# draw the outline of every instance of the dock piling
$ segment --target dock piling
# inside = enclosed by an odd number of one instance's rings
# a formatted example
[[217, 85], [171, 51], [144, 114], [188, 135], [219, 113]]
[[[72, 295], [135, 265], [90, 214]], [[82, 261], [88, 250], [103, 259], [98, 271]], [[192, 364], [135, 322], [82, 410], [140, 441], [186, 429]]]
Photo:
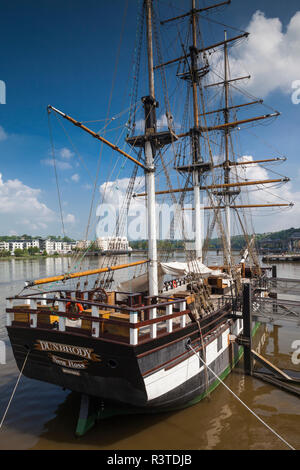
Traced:
[[244, 358], [244, 370], [246, 375], [252, 375], [253, 369], [253, 360], [251, 351], [252, 349], [252, 297], [251, 284], [245, 282], [243, 292], [243, 306], [242, 310], [243, 318], [243, 323], [244, 327], [243, 334]]

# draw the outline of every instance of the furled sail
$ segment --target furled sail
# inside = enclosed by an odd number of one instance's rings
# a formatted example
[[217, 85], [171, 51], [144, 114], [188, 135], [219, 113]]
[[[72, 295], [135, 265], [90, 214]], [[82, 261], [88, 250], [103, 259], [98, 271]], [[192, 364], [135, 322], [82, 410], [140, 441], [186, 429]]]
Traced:
[[[159, 290], [161, 291], [163, 287], [164, 276], [169, 275], [178, 278], [186, 276], [192, 273], [199, 274], [203, 277], [206, 277], [216, 273], [198, 260], [194, 260], [191, 262], [177, 262], [179, 261], [171, 262], [159, 263], [158, 268], [158, 280]], [[148, 286], [148, 273], [145, 273], [128, 281], [123, 282], [118, 285], [118, 290], [124, 292], [143, 292], [147, 290]]]
[[160, 263], [160, 270], [165, 274], [176, 276], [185, 276], [191, 273], [199, 274], [204, 277], [209, 276], [213, 271], [202, 263], [202, 262], [198, 260], [194, 260], [191, 262], [180, 262], [176, 261], [174, 262]]

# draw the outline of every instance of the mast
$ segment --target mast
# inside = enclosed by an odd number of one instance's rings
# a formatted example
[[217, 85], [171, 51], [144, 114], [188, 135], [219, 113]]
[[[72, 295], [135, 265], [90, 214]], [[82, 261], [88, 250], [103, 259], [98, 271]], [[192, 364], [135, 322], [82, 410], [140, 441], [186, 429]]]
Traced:
[[149, 96], [142, 98], [144, 104], [145, 118], [145, 135], [144, 148], [146, 163], [145, 175], [147, 192], [147, 209], [148, 233], [149, 281], [149, 295], [152, 296], [158, 295], [158, 279], [157, 256], [156, 212], [155, 201], [155, 171], [154, 160], [156, 149], [156, 145], [151, 137], [156, 133], [156, 108], [158, 104], [155, 99], [154, 77], [153, 58], [152, 25], [152, 0], [145, 0], [147, 31], [148, 72], [149, 88]]
[[[193, 155], [193, 164], [196, 165], [201, 161], [200, 152], [200, 137], [198, 129], [199, 127], [198, 94], [197, 87], [198, 82], [197, 63], [197, 35], [196, 22], [197, 16], [195, 0], [192, 0], [192, 28], [193, 44], [190, 48], [191, 60], [191, 73], [192, 79], [193, 101], [194, 123], [194, 129], [191, 130], [191, 143]], [[197, 259], [202, 260], [202, 246], [201, 233], [202, 229], [201, 222], [201, 211], [200, 188], [200, 171], [195, 169], [193, 172], [194, 200], [195, 214], [195, 250]]]
[[145, 0], [146, 2], [146, 10], [147, 32], [147, 42], [148, 64], [148, 73], [149, 93], [151, 97], [155, 98], [154, 79], [154, 73], [153, 54], [153, 50], [152, 27], [152, 0]]
[[190, 15], [192, 28], [192, 44], [189, 49], [189, 54], [186, 54], [186, 57], [190, 57], [190, 64], [188, 73], [181, 74], [181, 78], [186, 79], [188, 77], [191, 83], [193, 98], [193, 126], [187, 134], [190, 138], [190, 143], [192, 155], [192, 163], [189, 165], [180, 166], [176, 168], [178, 172], [184, 172], [191, 173], [192, 177], [193, 191], [195, 214], [195, 250], [196, 258], [202, 261], [202, 242], [201, 203], [200, 195], [201, 175], [205, 172], [210, 170], [211, 165], [203, 161], [200, 150], [200, 142], [201, 128], [199, 124], [198, 88], [201, 77], [205, 75], [208, 71], [206, 67], [199, 69], [198, 62], [198, 55], [200, 51], [197, 47], [197, 20], [198, 10], [196, 8], [196, 0], [192, 0], [192, 7], [190, 12], [185, 16]]
[[[224, 66], [225, 72], [224, 76], [225, 98], [225, 107], [224, 111], [225, 125], [229, 123], [229, 102], [228, 63], [227, 31], [225, 31], [224, 56]], [[231, 251], [231, 230], [230, 207], [230, 190], [225, 192], [225, 196], [224, 200], [225, 204], [225, 229], [226, 239], [228, 254], [229, 255]], [[225, 135], [225, 154], [224, 177], [224, 184], [230, 184], [230, 170], [229, 149], [230, 127], [225, 127], [224, 131]]]

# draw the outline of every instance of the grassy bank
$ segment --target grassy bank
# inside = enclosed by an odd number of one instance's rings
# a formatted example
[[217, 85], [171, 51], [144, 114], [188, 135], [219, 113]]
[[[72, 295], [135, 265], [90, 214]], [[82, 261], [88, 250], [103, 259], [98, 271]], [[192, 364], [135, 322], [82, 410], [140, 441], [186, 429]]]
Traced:
[[64, 255], [37, 255], [17, 256], [10, 256], [0, 257], [0, 263], [1, 261], [16, 260], [32, 260], [50, 258], [66, 258], [71, 257], [74, 255], [72, 254], [68, 254]]

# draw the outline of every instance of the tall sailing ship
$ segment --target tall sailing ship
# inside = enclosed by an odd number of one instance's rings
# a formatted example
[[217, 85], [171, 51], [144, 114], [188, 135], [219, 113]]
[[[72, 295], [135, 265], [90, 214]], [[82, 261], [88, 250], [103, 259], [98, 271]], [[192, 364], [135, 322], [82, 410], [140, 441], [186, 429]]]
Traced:
[[[277, 157], [262, 160], [244, 159], [234, 151], [237, 128], [277, 117], [277, 112], [241, 119], [236, 116], [237, 111], [264, 105], [260, 99], [234, 105], [230, 98], [239, 96], [238, 81], [250, 77], [231, 77], [228, 49], [247, 38], [246, 31], [229, 38], [225, 31], [225, 37], [209, 46], [204, 40], [201, 21], [211, 21], [211, 14], [228, 6], [230, 1], [201, 7], [193, 0], [186, 0], [187, 11], [175, 17], [158, 19], [159, 0], [144, 0], [138, 16], [137, 41], [132, 95], [126, 142], [129, 150], [125, 151], [82, 123], [52, 106], [48, 106], [48, 113], [73, 124], [131, 162], [133, 170], [115, 229], [115, 237], [124, 234], [130, 202], [144, 199], [147, 211], [148, 253], [147, 259], [118, 264], [116, 255], [105, 260], [99, 269], [72, 271], [55, 277], [29, 281], [21, 293], [7, 300], [7, 329], [17, 364], [25, 376], [54, 384], [87, 395], [148, 412], [176, 409], [194, 404], [210, 393], [231, 371], [241, 356], [242, 348], [234, 339], [242, 335], [241, 301], [244, 285], [251, 284], [255, 297], [268, 295], [263, 282], [267, 272], [259, 263], [249, 213], [244, 211], [252, 207], [289, 207], [290, 204], [250, 204], [245, 189], [286, 183], [287, 177], [250, 181], [245, 176], [248, 167], [281, 162], [285, 158]], [[162, 196], [177, 207], [171, 219], [169, 239], [182, 238], [185, 243], [185, 260], [171, 259], [170, 253], [158, 252], [158, 237], [156, 203]], [[180, 55], [163, 60], [160, 28], [175, 32], [179, 45]], [[207, 259], [210, 239], [215, 232], [222, 241], [223, 263], [208, 267]], [[238, 260], [234, 257], [231, 246], [232, 217], [239, 222], [244, 240], [244, 251]], [[138, 81], [143, 55], [142, 45], [145, 39], [148, 84], [141, 101], [136, 99], [140, 85]], [[123, 268], [133, 276], [117, 286], [114, 274]], [[161, 94], [165, 108], [158, 119], [157, 81], [162, 83]], [[136, 180], [139, 170], [144, 175], [145, 191], [136, 191]], [[189, 216], [193, 218], [195, 230], [194, 241], [186, 228], [186, 221]], [[164, 176], [165, 188], [157, 190], [157, 173]], [[178, 112], [173, 111], [170, 95], [179, 95], [173, 102]], [[137, 266], [145, 271], [138, 275], [134, 270]], [[253, 335], [259, 325], [253, 324]], [[207, 206], [200, 199], [204, 194]], [[141, 107], [144, 115], [139, 119]]]

